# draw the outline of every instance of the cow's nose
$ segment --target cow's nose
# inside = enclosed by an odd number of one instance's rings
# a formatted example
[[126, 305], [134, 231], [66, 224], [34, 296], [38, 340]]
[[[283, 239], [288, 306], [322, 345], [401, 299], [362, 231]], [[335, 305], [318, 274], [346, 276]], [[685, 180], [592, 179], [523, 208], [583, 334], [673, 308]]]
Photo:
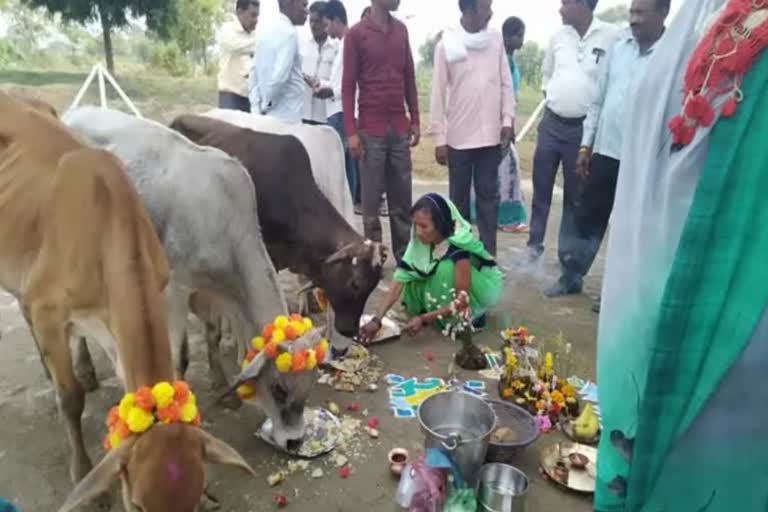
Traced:
[[286, 447], [288, 451], [298, 451], [302, 444], [303, 444], [303, 440], [301, 439], [291, 439], [286, 442]]

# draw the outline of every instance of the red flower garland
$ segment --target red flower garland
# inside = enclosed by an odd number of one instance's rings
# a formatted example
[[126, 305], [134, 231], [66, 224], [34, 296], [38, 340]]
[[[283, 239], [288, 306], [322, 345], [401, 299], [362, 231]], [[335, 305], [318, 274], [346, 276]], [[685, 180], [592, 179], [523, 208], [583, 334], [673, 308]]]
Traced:
[[752, 28], [748, 27], [749, 18], [757, 13], [768, 9], [768, 0], [729, 0], [716, 22], [699, 43], [690, 58], [684, 81], [684, 89], [685, 95], [682, 112], [669, 122], [669, 128], [673, 135], [673, 147], [679, 147], [691, 144], [699, 127], [710, 127], [715, 119], [714, 101], [721, 96], [728, 94], [728, 98], [721, 107], [721, 116], [732, 117], [736, 112], [738, 104], [742, 98], [740, 87], [743, 77], [753, 64], [762, 50], [768, 45], [768, 17]]

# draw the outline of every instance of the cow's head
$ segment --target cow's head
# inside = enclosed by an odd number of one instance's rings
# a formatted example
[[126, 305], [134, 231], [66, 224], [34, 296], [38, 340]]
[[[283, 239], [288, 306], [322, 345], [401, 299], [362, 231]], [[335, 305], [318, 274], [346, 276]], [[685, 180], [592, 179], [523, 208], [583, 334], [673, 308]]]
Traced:
[[126, 439], [108, 453], [104, 458], [74, 489], [58, 512], [69, 512], [107, 492], [117, 483], [121, 481], [123, 505], [126, 512], [195, 512], [201, 509], [200, 505], [204, 495], [205, 480], [204, 463], [216, 463], [238, 467], [256, 477], [255, 472], [232, 447], [197, 427], [181, 423], [154, 426], [143, 434]]
[[335, 313], [335, 329], [344, 336], [353, 337], [358, 333], [360, 318], [369, 297], [381, 279], [383, 266], [386, 259], [386, 248], [379, 243], [367, 241], [361, 243], [348, 245], [329, 257], [324, 263], [322, 269], [321, 282], [315, 283], [322, 287]]
[[[316, 379], [316, 370], [295, 372], [281, 373], [271, 359], [262, 350], [243, 370], [235, 380], [235, 384], [228, 392], [232, 391], [241, 384], [248, 384], [255, 390], [255, 401], [273, 423], [272, 437], [276, 444], [282, 448], [290, 451], [299, 447], [304, 438], [305, 430], [304, 411], [308, 397]], [[299, 339], [292, 342], [281, 343], [277, 348], [282, 352], [288, 351], [295, 353], [315, 347], [322, 340], [323, 330], [313, 329]], [[318, 366], [325, 361], [317, 361]]]

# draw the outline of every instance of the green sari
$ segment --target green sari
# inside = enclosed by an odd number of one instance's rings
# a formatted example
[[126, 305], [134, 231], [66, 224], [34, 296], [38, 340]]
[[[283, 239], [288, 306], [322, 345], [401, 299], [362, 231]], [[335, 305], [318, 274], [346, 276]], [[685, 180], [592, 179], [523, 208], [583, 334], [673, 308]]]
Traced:
[[[693, 33], [706, 13], [700, 2], [689, 0], [654, 55], [654, 72], [638, 90], [637, 106], [646, 112], [631, 116], [638, 134], [624, 149], [605, 277], [598, 347], [598, 378], [603, 430], [599, 451], [595, 509], [604, 512], [765, 512], [768, 508], [768, 416], [762, 384], [768, 371], [768, 266], [765, 262], [768, 251], [768, 204], [764, 196], [768, 182], [768, 53], [760, 56], [742, 83], [743, 98], [734, 117], [719, 119], [712, 129], [679, 152], [670, 153], [668, 132], [657, 121], [680, 109], [681, 71], [697, 37]], [[651, 144], [666, 139], [657, 153]]]
[[[424, 244], [418, 240], [413, 230], [410, 242], [393, 278], [404, 286], [402, 301], [409, 315], [418, 315], [438, 310], [452, 301], [455, 284], [455, 260], [457, 256], [469, 256], [471, 269], [469, 300], [473, 318], [478, 318], [498, 303], [501, 295], [503, 283], [502, 275], [493, 258], [486, 250], [480, 240], [473, 234], [471, 226], [460, 214], [455, 206], [450, 200], [443, 198], [448, 205], [455, 228], [453, 234], [437, 247]], [[439, 326], [445, 325], [440, 321]]]

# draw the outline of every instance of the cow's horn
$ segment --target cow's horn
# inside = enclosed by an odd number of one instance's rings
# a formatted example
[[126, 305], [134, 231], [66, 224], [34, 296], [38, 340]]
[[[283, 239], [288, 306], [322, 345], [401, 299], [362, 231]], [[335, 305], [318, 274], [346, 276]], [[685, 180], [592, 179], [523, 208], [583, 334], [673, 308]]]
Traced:
[[341, 249], [327, 258], [326, 260], [326, 264], [330, 264], [342, 261], [352, 256], [353, 256], [356, 243], [352, 243], [345, 246]]

